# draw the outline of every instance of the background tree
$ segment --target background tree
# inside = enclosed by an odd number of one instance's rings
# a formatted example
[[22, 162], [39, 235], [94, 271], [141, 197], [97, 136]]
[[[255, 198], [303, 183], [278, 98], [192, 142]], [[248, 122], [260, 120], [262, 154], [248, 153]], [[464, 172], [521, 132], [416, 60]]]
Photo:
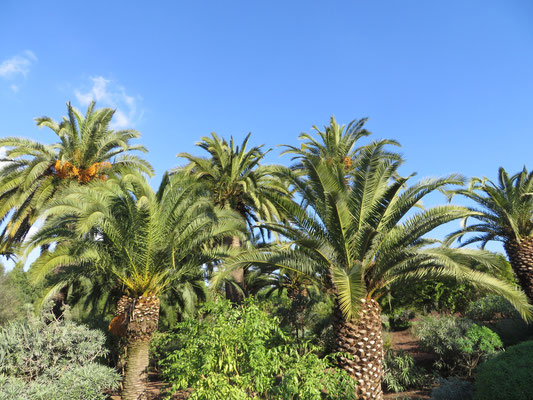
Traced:
[[[486, 178], [473, 178], [468, 188], [455, 190], [452, 194], [462, 195], [475, 202], [478, 208], [470, 208], [471, 214], [463, 220], [464, 227], [448, 236], [447, 240], [449, 244], [458, 238], [462, 247], [472, 243], [480, 242], [483, 249], [488, 241], [494, 240], [503, 242], [506, 253], [520, 285], [528, 297], [530, 303], [533, 304], [533, 172], [528, 173], [526, 168], [514, 175], [509, 176], [505, 169], [500, 167], [498, 173], [498, 179], [496, 183]], [[461, 242], [464, 235], [470, 233], [478, 234]], [[476, 219], [475, 223], [467, 225], [469, 217]]]
[[131, 174], [109, 181], [105, 184], [97, 182], [85, 186], [73, 185], [66, 189], [61, 198], [55, 200], [48, 211], [46, 223], [32, 240], [28, 251], [37, 246], [58, 243], [53, 251], [44, 253], [32, 266], [32, 273], [35, 279], [41, 279], [60, 266], [64, 284], [83, 276], [90, 280], [101, 273], [113, 275], [122, 295], [117, 304], [116, 315], [108, 327], [112, 332], [125, 337], [127, 345], [127, 364], [122, 398], [130, 400], [137, 399], [144, 393], [150, 340], [158, 325], [161, 293], [172, 289], [174, 282], [183, 282], [184, 278], [196, 279], [203, 264], [219, 258], [227, 253], [227, 248], [206, 246], [214, 240], [229, 236], [239, 237], [244, 227], [240, 220], [231, 212], [214, 208], [210, 200], [198, 196], [197, 185], [181, 176], [164, 180], [158, 193], [154, 193], [142, 176]]
[[130, 144], [131, 140], [139, 137], [139, 133], [132, 129], [113, 131], [109, 126], [116, 110], [105, 108], [96, 110], [93, 101], [84, 115], [67, 102], [67, 115], [59, 123], [47, 117], [36, 118], [37, 126], [49, 128], [58, 136], [59, 142], [48, 145], [28, 139], [13, 137], [0, 139], [0, 145], [8, 148], [4, 165], [0, 171], [0, 220], [10, 219], [1, 235], [2, 246], [1, 253], [5, 255], [13, 255], [13, 245], [23, 240], [32, 226], [50, 201], [55, 198], [60, 189], [72, 182], [83, 184], [98, 179], [105, 180], [111, 175], [127, 170], [137, 170], [151, 175], [153, 171], [148, 162], [129, 153], [133, 151], [147, 152], [144, 146]]
[[[262, 153], [261, 146], [256, 146], [248, 149], [249, 133], [240, 146], [236, 146], [232, 137], [229, 143], [212, 132], [211, 137], [204, 137], [196, 145], [209, 153], [209, 158], [197, 157], [184, 152], [177, 155], [190, 161], [188, 165], [175, 171], [183, 172], [194, 178], [206, 191], [213, 199], [216, 206], [222, 209], [228, 209], [236, 211], [246, 222], [251, 233], [254, 225], [260, 220], [279, 220], [283, 217], [276, 208], [274, 200], [276, 195], [287, 195], [288, 191], [282, 181], [273, 176], [271, 167], [260, 165], [266, 153]], [[226, 284], [226, 295], [232, 301], [238, 303], [242, 301], [245, 288], [244, 269], [238, 268], [232, 271], [232, 278], [237, 287], [230, 283]], [[242, 244], [238, 237], [227, 238], [235, 248]]]

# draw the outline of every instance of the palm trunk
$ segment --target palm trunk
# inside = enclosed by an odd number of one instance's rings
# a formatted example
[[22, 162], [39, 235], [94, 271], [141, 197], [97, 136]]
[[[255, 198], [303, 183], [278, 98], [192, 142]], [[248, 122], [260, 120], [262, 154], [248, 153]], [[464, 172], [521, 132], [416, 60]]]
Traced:
[[362, 307], [358, 319], [353, 321], [346, 321], [342, 313], [338, 299], [335, 299], [334, 322], [336, 351], [348, 353], [354, 358], [339, 357], [339, 365], [357, 381], [357, 398], [364, 400], [383, 400], [383, 394], [381, 386], [383, 375], [383, 345], [380, 307], [374, 299], [362, 299]]
[[[225, 287], [226, 293], [226, 298], [232, 302], [236, 304], [242, 304], [244, 297], [243, 293], [231, 283], [226, 283]], [[234, 282], [244, 290], [245, 289], [244, 270], [241, 266], [240, 268], [237, 268], [230, 272], [230, 274], [233, 278]], [[241, 244], [240, 240], [237, 236], [233, 236], [231, 242], [231, 247], [236, 248], [240, 248]]]
[[291, 303], [289, 314], [290, 323], [294, 328], [296, 332], [296, 337], [299, 338], [299, 331], [302, 330], [302, 338], [304, 335], [304, 325], [305, 311], [307, 304], [307, 290], [305, 287], [295, 286], [290, 286], [287, 290], [287, 295]]
[[528, 298], [529, 303], [533, 305], [533, 237], [528, 237], [519, 241], [511, 240], [505, 242], [504, 246], [513, 270], [517, 277], [520, 285]]
[[128, 342], [127, 349], [128, 354], [124, 380], [124, 390], [122, 394], [122, 400], [135, 400], [146, 399], [146, 392], [147, 370], [149, 363], [149, 357], [150, 339]]
[[151, 339], [158, 325], [159, 318], [160, 300], [154, 295], [150, 296], [145, 296], [135, 297], [124, 296], [118, 301], [116, 314], [109, 326], [109, 330], [114, 333], [121, 336], [126, 336], [127, 348], [127, 357], [125, 374], [124, 379], [124, 388], [122, 395], [122, 400], [137, 400], [146, 399], [146, 392], [147, 370], [149, 363], [149, 349]]

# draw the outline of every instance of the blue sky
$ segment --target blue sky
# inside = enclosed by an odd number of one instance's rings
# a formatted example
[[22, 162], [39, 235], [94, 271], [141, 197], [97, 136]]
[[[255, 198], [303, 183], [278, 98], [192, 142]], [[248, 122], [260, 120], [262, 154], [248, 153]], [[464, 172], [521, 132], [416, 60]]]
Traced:
[[[149, 2], [131, 1], [52, 2], [3, 0], [0, 4], [0, 136], [24, 136], [48, 142], [55, 138], [47, 132], [36, 128], [33, 118], [44, 115], [58, 119], [64, 114], [69, 100], [83, 110], [91, 97], [97, 100], [97, 105], [117, 108], [116, 127], [134, 127], [142, 133], [141, 141], [150, 151], [147, 157], [156, 169], [155, 187], [164, 171], [184, 162], [175, 158], [178, 152], [198, 152], [193, 143], [213, 131], [239, 140], [252, 131], [252, 143], [275, 147], [278, 143], [296, 144], [299, 133], [328, 123], [331, 114], [344, 124], [355, 118], [370, 117], [367, 127], [376, 137], [398, 139], [406, 160], [404, 173], [417, 172], [419, 177], [444, 175], [453, 172], [494, 178], [499, 165], [514, 173], [525, 165], [531, 169], [533, 134], [533, 2], [525, 0], [477, 1], [227, 1]], [[289, 158], [279, 158], [277, 148], [267, 161], [289, 163]]]

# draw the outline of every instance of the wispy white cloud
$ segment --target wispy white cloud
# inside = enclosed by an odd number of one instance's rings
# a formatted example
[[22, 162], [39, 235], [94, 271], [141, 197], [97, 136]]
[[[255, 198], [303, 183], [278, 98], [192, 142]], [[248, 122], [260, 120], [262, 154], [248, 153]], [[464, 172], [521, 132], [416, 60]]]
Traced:
[[95, 101], [97, 105], [110, 107], [116, 109], [112, 123], [109, 125], [114, 129], [132, 128], [139, 122], [142, 117], [143, 112], [139, 109], [138, 104], [141, 99], [140, 96], [131, 96], [126, 93], [125, 88], [112, 81], [101, 76], [91, 77], [92, 85], [88, 91], [83, 91], [76, 89], [74, 92], [79, 103], [83, 106], [87, 106], [91, 101]]
[[33, 52], [27, 49], [26, 51], [7, 59], [0, 63], [0, 77], [8, 79], [12, 79], [20, 75], [25, 76], [28, 74], [33, 63], [37, 62], [37, 58]]

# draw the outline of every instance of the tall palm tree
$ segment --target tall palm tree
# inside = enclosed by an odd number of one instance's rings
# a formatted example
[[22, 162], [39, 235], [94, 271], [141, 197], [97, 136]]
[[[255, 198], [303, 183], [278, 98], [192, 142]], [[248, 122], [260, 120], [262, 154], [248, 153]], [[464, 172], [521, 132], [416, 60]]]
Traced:
[[[308, 158], [314, 158], [323, 160], [331, 167], [345, 172], [345, 183], [348, 183], [350, 174], [354, 169], [356, 165], [358, 156], [365, 147], [358, 144], [359, 140], [370, 135], [370, 132], [363, 127], [369, 119], [365, 118], [351, 121], [348, 125], [339, 125], [333, 115], [330, 119], [330, 126], [324, 126], [323, 131], [316, 126], [313, 126], [314, 133], [318, 136], [316, 139], [314, 135], [304, 132], [299, 135], [300, 147], [288, 145], [283, 145], [287, 149], [281, 154], [293, 154], [292, 160], [298, 162], [292, 166], [292, 171], [301, 171], [305, 174], [305, 169], [304, 160]], [[381, 144], [381, 156], [388, 159], [401, 161], [401, 157], [398, 153], [386, 151], [383, 146], [387, 144], [395, 146], [399, 146], [399, 142], [388, 139], [375, 141], [373, 145]]]
[[197, 279], [202, 265], [226, 255], [229, 247], [211, 247], [212, 241], [230, 235], [239, 237], [245, 228], [242, 222], [234, 212], [214, 208], [210, 199], [199, 197], [197, 187], [191, 180], [178, 175], [173, 179], [164, 179], [163, 187], [155, 194], [143, 177], [136, 174], [129, 174], [105, 183], [95, 182], [88, 185], [72, 185], [64, 191], [62, 196], [54, 201], [47, 212], [48, 217], [43, 227], [32, 239], [28, 251], [37, 246], [58, 243], [53, 251], [42, 253], [31, 267], [32, 278], [39, 280], [60, 267], [63, 280], [60, 285], [77, 280], [82, 276], [90, 280], [102, 274], [113, 276], [122, 295], [118, 301], [115, 316], [108, 327], [112, 332], [126, 338], [127, 362], [122, 399], [138, 400], [144, 394], [150, 340], [158, 325], [160, 306], [160, 296], [173, 288], [176, 282], [183, 282], [184, 278]]
[[[266, 153], [261, 150], [262, 146], [254, 146], [248, 150], [249, 133], [240, 146], [236, 146], [232, 137], [229, 143], [213, 132], [210, 137], [204, 137], [196, 144], [209, 154], [208, 158], [199, 157], [186, 153], [180, 153], [177, 157], [182, 157], [190, 161], [188, 165], [177, 170], [185, 173], [197, 180], [212, 197], [218, 208], [234, 210], [247, 222], [250, 232], [258, 220], [279, 220], [283, 217], [275, 207], [274, 196], [288, 194], [287, 188], [282, 181], [273, 176], [272, 167], [260, 165]], [[232, 277], [237, 288], [232, 284], [226, 284], [226, 296], [234, 302], [238, 303], [242, 302], [245, 285], [244, 270], [240, 268], [232, 271]], [[235, 247], [240, 247], [242, 242], [236, 237], [226, 239]]]
[[10, 254], [13, 245], [22, 241], [47, 205], [59, 192], [61, 188], [72, 182], [83, 184], [97, 179], [104, 180], [109, 176], [125, 170], [137, 170], [151, 175], [153, 171], [148, 162], [130, 153], [134, 151], [147, 152], [144, 146], [130, 144], [131, 140], [139, 137], [139, 132], [130, 129], [114, 131], [108, 127], [116, 110], [108, 108], [96, 109], [93, 101], [84, 115], [67, 102], [67, 115], [59, 123], [48, 117], [36, 118], [37, 126], [50, 128], [58, 137], [58, 143], [47, 145], [28, 139], [13, 137], [0, 139], [0, 146], [8, 147], [4, 164], [0, 172], [0, 220], [10, 219], [1, 236], [2, 246], [0, 250], [3, 254]]
[[[463, 228], [449, 235], [447, 240], [449, 244], [458, 238], [462, 247], [472, 243], [480, 242], [483, 249], [490, 240], [502, 241], [508, 258], [522, 288], [528, 297], [531, 304], [533, 304], [533, 172], [528, 173], [526, 167], [520, 172], [511, 176], [500, 166], [498, 173], [498, 179], [496, 183], [486, 178], [473, 178], [468, 188], [456, 190], [452, 193], [462, 195], [475, 202], [479, 208], [472, 207], [470, 216], [465, 218], [463, 222]], [[466, 226], [467, 220], [471, 215], [477, 222]], [[464, 235], [470, 233], [477, 233], [477, 235], [461, 241]]]
[[[381, 156], [384, 143], [376, 143], [361, 150], [348, 183], [342, 166], [334, 167], [323, 158], [313, 155], [301, 158], [300, 174], [287, 170], [286, 177], [298, 191], [305, 208], [287, 198], [279, 198], [278, 207], [291, 217], [291, 225], [264, 224], [289, 239], [283, 246], [273, 245], [269, 248], [241, 254], [228, 263], [228, 267], [265, 264], [296, 271], [318, 279], [323, 288], [334, 297], [334, 339], [333, 350], [348, 353], [352, 357], [339, 357], [339, 364], [357, 380], [359, 399], [382, 399], [383, 356], [382, 331], [378, 300], [393, 285], [406, 285], [423, 280], [450, 277], [470, 283], [476, 287], [500, 294], [508, 298], [526, 318], [531, 318], [531, 311], [522, 292], [488, 274], [472, 270], [468, 267], [473, 260], [490, 268], [497, 268], [499, 259], [491, 253], [467, 249], [435, 247], [435, 241], [424, 236], [435, 228], [468, 214], [468, 209], [450, 205], [436, 207], [416, 212], [415, 208], [426, 195], [462, 181], [458, 176], [423, 180], [407, 187], [408, 178], [398, 177], [400, 161]], [[216, 284], [223, 278], [222, 273], [214, 279]]]

